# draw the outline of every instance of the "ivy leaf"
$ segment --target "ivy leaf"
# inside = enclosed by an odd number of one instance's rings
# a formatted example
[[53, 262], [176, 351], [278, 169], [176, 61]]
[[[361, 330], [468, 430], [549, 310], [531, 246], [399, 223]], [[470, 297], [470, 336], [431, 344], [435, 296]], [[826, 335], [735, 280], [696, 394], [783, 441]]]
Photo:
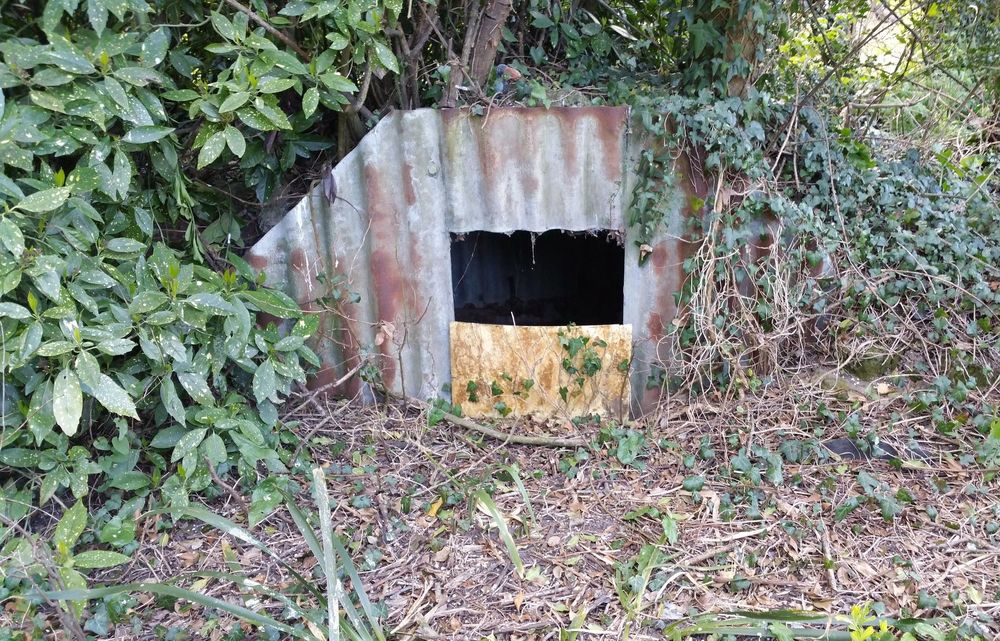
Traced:
[[302, 108], [303, 114], [308, 118], [314, 113], [318, 106], [319, 100], [319, 93], [317, 87], [311, 87], [304, 92], [302, 103]]
[[662, 518], [661, 522], [666, 540], [671, 544], [675, 544], [678, 540], [679, 536], [678, 521], [672, 514], [668, 513]]
[[56, 209], [63, 205], [68, 198], [71, 192], [70, 187], [57, 187], [36, 192], [26, 197], [17, 204], [16, 208], [28, 211], [34, 213], [45, 213]]
[[223, 132], [226, 140], [226, 143], [232, 153], [237, 157], [242, 158], [246, 149], [246, 142], [241, 132], [231, 125], [227, 125]]
[[79, 427], [83, 406], [82, 393], [78, 377], [71, 369], [65, 368], [55, 378], [53, 390], [53, 413], [59, 426], [67, 436], [73, 436]]
[[23, 253], [25, 248], [23, 235], [16, 223], [8, 217], [4, 217], [0, 222], [0, 240], [7, 249], [16, 258], [20, 259]]
[[199, 152], [197, 164], [197, 168], [201, 169], [215, 161], [220, 155], [226, 145], [226, 139], [223, 132], [217, 132], [209, 137]]
[[114, 413], [123, 416], [138, 419], [135, 405], [129, 394], [110, 377], [105, 374], [101, 374], [97, 383], [92, 392], [94, 396], [105, 408]]
[[700, 56], [711, 41], [718, 43], [721, 39], [720, 35], [713, 25], [702, 20], [697, 20], [689, 28], [689, 32], [695, 56]]

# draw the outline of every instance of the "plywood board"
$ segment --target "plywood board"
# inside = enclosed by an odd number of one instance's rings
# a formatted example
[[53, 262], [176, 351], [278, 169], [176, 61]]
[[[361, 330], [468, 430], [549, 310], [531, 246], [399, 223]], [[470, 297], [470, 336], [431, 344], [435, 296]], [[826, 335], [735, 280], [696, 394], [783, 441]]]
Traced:
[[460, 404], [465, 415], [472, 417], [493, 417], [505, 415], [570, 418], [592, 414], [621, 419], [627, 415], [630, 396], [629, 369], [632, 353], [632, 325], [568, 326], [515, 326], [452, 322], [450, 326], [452, 402]]

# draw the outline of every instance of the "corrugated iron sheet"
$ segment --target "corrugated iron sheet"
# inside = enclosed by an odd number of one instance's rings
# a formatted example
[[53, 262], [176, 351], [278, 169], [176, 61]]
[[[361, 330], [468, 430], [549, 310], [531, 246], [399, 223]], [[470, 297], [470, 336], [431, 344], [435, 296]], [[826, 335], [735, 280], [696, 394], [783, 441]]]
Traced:
[[[321, 335], [315, 347], [326, 365], [314, 384], [333, 382], [369, 354], [380, 354], [384, 383], [398, 393], [424, 398], [437, 396], [450, 380], [449, 323], [454, 320], [450, 259], [450, 233], [605, 229], [622, 231], [626, 244], [624, 323], [633, 325], [634, 353], [633, 370], [634, 410], [649, 409], [658, 396], [646, 390], [646, 378], [661, 346], [664, 328], [675, 317], [674, 294], [680, 289], [686, 250], [684, 222], [693, 181], [683, 170], [679, 175], [673, 216], [652, 246], [652, 256], [645, 266], [638, 265], [638, 250], [624, 216], [632, 188], [634, 160], [642, 143], [631, 138], [628, 109], [609, 107], [539, 109], [495, 108], [482, 118], [463, 110], [421, 110], [393, 113], [384, 118], [333, 171], [338, 197], [330, 204], [318, 186], [250, 250], [249, 262], [266, 273], [268, 284], [283, 289], [312, 311], [322, 314]], [[329, 299], [335, 289], [359, 293], [360, 303]], [[356, 393], [362, 386], [354, 380], [342, 392]]]

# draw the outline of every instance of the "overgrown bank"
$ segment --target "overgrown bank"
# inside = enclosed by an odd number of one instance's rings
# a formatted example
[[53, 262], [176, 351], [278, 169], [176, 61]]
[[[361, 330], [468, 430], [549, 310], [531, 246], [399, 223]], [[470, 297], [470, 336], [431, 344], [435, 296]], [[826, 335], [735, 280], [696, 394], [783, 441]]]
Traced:
[[[37, 595], [37, 587], [80, 587], [91, 570], [132, 556], [150, 515], [161, 509], [176, 516], [195, 498], [227, 491], [249, 495], [255, 526], [310, 460], [277, 408], [316, 357], [305, 343], [317, 328], [287, 297], [263, 289], [238, 255], [268, 208], [280, 210], [388, 108], [464, 104], [485, 113], [491, 104], [628, 104], [666, 152], [646, 155], [632, 213], [641, 235], [656, 232], [677, 154], [687, 154], [708, 188], [690, 204], [692, 256], [672, 353], [682, 356], [649, 385], [704, 394], [714, 402], [760, 395], [804, 363], [829, 362], [898, 390], [897, 421], [930, 425], [964, 464], [995, 468], [1000, 452], [996, 395], [1000, 379], [1000, 214], [997, 205], [997, 9], [990, 4], [913, 2], [787, 7], [782, 3], [487, 3], [333, 3], [305, 0], [273, 6], [225, 1], [216, 6], [92, 0], [5, 6], [0, 19], [0, 199], [0, 275], [2, 530], [8, 612], [24, 621], [60, 610]], [[826, 413], [863, 451], [885, 437], [883, 426], [867, 422], [863, 406], [845, 405]], [[781, 248], [758, 260], [743, 251], [766, 228]], [[257, 322], [259, 314], [297, 320], [287, 334]], [[733, 464], [752, 454], [751, 435], [737, 435]], [[519, 69], [496, 78], [494, 61]], [[62, 610], [72, 621], [84, 611], [73, 605]], [[378, 363], [364, 374], [377, 383]]]

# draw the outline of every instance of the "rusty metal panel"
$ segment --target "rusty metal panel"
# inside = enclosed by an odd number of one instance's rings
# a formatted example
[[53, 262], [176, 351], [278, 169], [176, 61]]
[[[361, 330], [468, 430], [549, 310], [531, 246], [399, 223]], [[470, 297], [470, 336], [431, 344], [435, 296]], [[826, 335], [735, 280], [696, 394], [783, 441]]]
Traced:
[[[336, 380], [362, 360], [377, 357], [384, 384], [397, 393], [425, 398], [435, 396], [451, 381], [449, 323], [455, 319], [450, 263], [450, 233], [604, 229], [621, 231], [626, 247], [624, 322], [632, 326], [635, 351], [632, 388], [642, 391], [666, 326], [674, 316], [673, 294], [680, 289], [686, 185], [677, 191], [676, 215], [652, 244], [653, 253], [648, 265], [638, 266], [638, 250], [625, 214], [634, 180], [635, 157], [643, 143], [631, 138], [627, 107], [583, 107], [543, 109], [502, 108], [480, 118], [465, 110], [420, 110], [389, 113], [332, 172], [338, 190], [335, 202], [328, 203], [317, 186], [249, 251], [248, 261], [266, 274], [267, 284], [283, 289], [308, 309], [321, 315], [321, 332], [315, 346], [325, 365], [312, 384], [322, 385]], [[655, 403], [655, 397], [636, 393], [634, 410], [641, 411]], [[339, 392], [352, 394], [366, 389], [355, 379]], [[361, 301], [352, 303], [346, 293], [358, 293]]]
[[451, 352], [452, 402], [460, 404], [464, 414], [473, 417], [498, 417], [510, 413], [541, 418], [556, 416], [566, 418], [593, 414], [620, 419], [628, 415], [631, 393], [628, 371], [632, 355], [632, 327], [627, 325], [577, 326], [516, 326], [453, 322], [450, 326]]

